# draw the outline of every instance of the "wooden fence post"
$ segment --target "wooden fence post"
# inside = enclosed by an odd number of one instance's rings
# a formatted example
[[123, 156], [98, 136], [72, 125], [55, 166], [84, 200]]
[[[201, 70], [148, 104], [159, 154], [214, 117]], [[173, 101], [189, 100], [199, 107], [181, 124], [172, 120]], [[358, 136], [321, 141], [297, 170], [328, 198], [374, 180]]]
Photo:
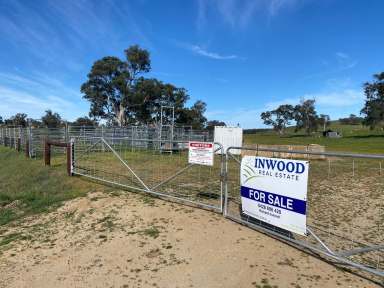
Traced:
[[21, 150], [21, 139], [20, 138], [16, 138], [16, 149], [19, 153]]
[[25, 155], [28, 159], [30, 157], [29, 152], [29, 141], [30, 140], [26, 139], [25, 148]]
[[50, 166], [50, 146], [47, 139], [45, 139], [44, 142], [44, 162], [46, 166]]

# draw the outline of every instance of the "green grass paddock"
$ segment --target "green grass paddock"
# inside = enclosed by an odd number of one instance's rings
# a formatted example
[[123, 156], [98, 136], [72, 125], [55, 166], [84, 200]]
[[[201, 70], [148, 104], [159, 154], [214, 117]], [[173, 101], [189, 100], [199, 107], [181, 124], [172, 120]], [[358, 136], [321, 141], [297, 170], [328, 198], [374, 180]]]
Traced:
[[104, 187], [88, 181], [83, 181], [79, 178], [67, 176], [65, 162], [61, 161], [53, 160], [53, 167], [45, 167], [42, 159], [27, 159], [23, 153], [19, 153], [9, 148], [0, 146], [0, 226], [22, 217], [49, 210], [51, 208], [56, 207], [65, 200], [84, 195], [88, 192], [97, 189]]
[[349, 152], [375, 154], [384, 154], [384, 131], [379, 129], [371, 130], [367, 127], [360, 125], [341, 125], [337, 122], [332, 122], [331, 126], [328, 128], [334, 131], [342, 132], [343, 138], [329, 138], [323, 137], [320, 131], [308, 136], [301, 131], [294, 133], [294, 127], [289, 127], [284, 136], [280, 136], [274, 131], [270, 130], [266, 130], [253, 134], [244, 134], [244, 144], [247, 145], [255, 144], [282, 145], [301, 145], [316, 144], [325, 146], [327, 151]]

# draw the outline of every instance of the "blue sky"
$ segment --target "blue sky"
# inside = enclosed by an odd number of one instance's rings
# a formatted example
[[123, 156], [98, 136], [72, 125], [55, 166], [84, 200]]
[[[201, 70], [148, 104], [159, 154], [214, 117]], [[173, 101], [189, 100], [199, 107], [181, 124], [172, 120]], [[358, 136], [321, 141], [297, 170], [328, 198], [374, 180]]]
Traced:
[[371, 80], [372, 74], [384, 71], [384, 22], [382, 18], [384, 2], [380, 0], [361, 1], [321, 0], [221, 0], [161, 1], [151, 0], [123, 1], [105, 0], [101, 1], [71, 0], [34, 1], [0, 0], [0, 115], [6, 118], [18, 112], [27, 113], [30, 117], [39, 118], [47, 108], [60, 113], [64, 119], [71, 120], [88, 113], [89, 104], [81, 98], [80, 88], [94, 61], [108, 55], [124, 57], [123, 50], [133, 44], [138, 44], [150, 51], [152, 60], [152, 71], [149, 75], [187, 89], [191, 97], [189, 105], [200, 98], [208, 104], [207, 119], [219, 119], [233, 125], [239, 123], [243, 128], [262, 127], [260, 113], [284, 103], [296, 104], [302, 98], [316, 98], [318, 112], [328, 114], [334, 119], [354, 113], [358, 114], [363, 104], [362, 82]]

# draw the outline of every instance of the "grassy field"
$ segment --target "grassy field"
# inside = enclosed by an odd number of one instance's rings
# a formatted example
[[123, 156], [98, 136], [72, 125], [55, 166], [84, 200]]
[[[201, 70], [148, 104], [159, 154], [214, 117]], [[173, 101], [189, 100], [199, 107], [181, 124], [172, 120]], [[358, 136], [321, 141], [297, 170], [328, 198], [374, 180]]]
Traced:
[[26, 159], [23, 153], [18, 153], [12, 149], [0, 146], [0, 226], [24, 216], [46, 211], [61, 204], [65, 200], [85, 195], [88, 192], [97, 189], [102, 190], [103, 186], [87, 181], [82, 181], [81, 179], [73, 177], [67, 177], [64, 162], [56, 162], [54, 170], [52, 167], [45, 167], [42, 160]]
[[300, 145], [317, 144], [325, 146], [327, 151], [339, 151], [361, 153], [375, 153], [384, 154], [384, 131], [378, 130], [369, 130], [369, 128], [359, 125], [341, 125], [337, 122], [332, 122], [331, 126], [328, 128], [342, 133], [343, 137], [335, 139], [323, 137], [321, 132], [318, 132], [310, 136], [306, 136], [303, 132], [294, 133], [294, 129], [290, 127], [286, 130], [286, 135], [282, 136], [277, 135], [276, 131], [267, 130], [254, 134], [244, 134], [244, 141], [245, 145], [256, 144], [267, 144]]

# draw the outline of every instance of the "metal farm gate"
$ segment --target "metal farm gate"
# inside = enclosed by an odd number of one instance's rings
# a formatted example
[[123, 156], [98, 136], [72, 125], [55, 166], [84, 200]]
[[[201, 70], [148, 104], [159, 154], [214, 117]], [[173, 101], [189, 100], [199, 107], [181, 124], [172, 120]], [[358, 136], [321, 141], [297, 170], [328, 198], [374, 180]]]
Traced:
[[194, 204], [200, 207], [221, 212], [223, 203], [223, 186], [222, 179], [224, 164], [223, 150], [221, 144], [215, 143], [215, 151], [221, 151], [220, 155], [215, 155], [214, 166], [203, 166], [188, 163], [188, 142], [182, 141], [173, 141], [170, 149], [164, 149], [162, 140], [156, 140], [129, 138], [78, 137], [71, 138], [72, 148], [72, 173], [120, 186], [187, 203]]
[[[317, 254], [323, 254], [344, 265], [366, 271], [384, 278], [384, 180], [382, 166], [384, 155], [372, 155], [310, 152], [260, 148], [231, 147], [227, 150], [224, 216], [228, 218], [279, 239], [288, 242], [301, 249], [308, 249]], [[245, 155], [275, 158], [305, 160], [309, 161], [309, 178], [306, 211], [307, 231], [306, 236], [301, 236], [246, 215], [243, 210], [240, 192], [240, 170], [241, 160]]]
[[[215, 143], [214, 166], [188, 164], [188, 142], [183, 140], [160, 139], [151, 134], [151, 129], [130, 127], [131, 128], [88, 129], [74, 128], [67, 130], [32, 130], [13, 128], [0, 128], [0, 144], [15, 148], [29, 139], [31, 148], [35, 156], [41, 154], [42, 140], [48, 138], [64, 143], [71, 142], [70, 172], [75, 175], [79, 175], [111, 184], [215, 211], [221, 213], [227, 218], [283, 241], [300, 249], [324, 256], [336, 263], [370, 273], [384, 280], [384, 172], [383, 167], [384, 155], [375, 155], [297, 151], [265, 148], [229, 147], [225, 153], [220, 143]], [[240, 165], [245, 156], [303, 160], [309, 163], [308, 190], [305, 207], [306, 227], [302, 236], [247, 215], [242, 206]]]

